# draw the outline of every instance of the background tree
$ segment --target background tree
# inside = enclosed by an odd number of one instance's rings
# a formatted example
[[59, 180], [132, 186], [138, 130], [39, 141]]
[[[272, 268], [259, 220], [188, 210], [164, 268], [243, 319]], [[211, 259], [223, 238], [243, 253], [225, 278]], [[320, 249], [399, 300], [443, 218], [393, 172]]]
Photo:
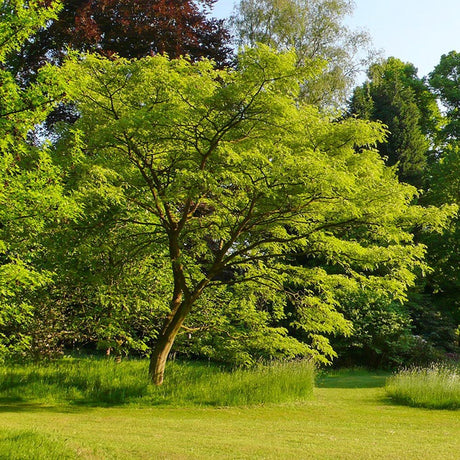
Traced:
[[[157, 53], [166, 53], [172, 57], [188, 55], [195, 59], [206, 57], [214, 59], [220, 66], [226, 65], [230, 59], [229, 34], [222, 20], [210, 18], [208, 14], [215, 0], [64, 0], [58, 16], [50, 19], [25, 42], [18, 52], [10, 56], [7, 63], [12, 72], [18, 76], [18, 80], [24, 84], [35, 79], [37, 70], [47, 63], [60, 65], [70, 49], [95, 52], [108, 56], [117, 55], [129, 58], [137, 58]], [[44, 125], [45, 136], [55, 138], [56, 123], [61, 121], [74, 122], [78, 116], [72, 105], [62, 103], [49, 114]]]
[[[254, 46], [258, 43], [264, 43], [275, 49], [284, 50], [295, 49], [300, 65], [312, 59], [324, 60], [327, 71], [310, 77], [302, 85], [302, 97], [311, 103], [326, 106], [342, 105], [355, 80], [356, 75], [367, 66], [372, 55], [369, 36], [365, 33], [352, 31], [343, 22], [345, 17], [353, 12], [353, 2], [349, 0], [241, 0], [236, 6], [234, 14], [231, 19], [233, 26], [236, 44], [240, 46]], [[365, 55], [362, 50], [368, 50]]]
[[[383, 121], [389, 128], [388, 143], [378, 147], [389, 163], [398, 165], [398, 174], [401, 179], [425, 190], [419, 199], [423, 203], [439, 206], [459, 202], [456, 193], [456, 149], [447, 145], [447, 139], [454, 143], [452, 135], [448, 134], [450, 122], [448, 118], [442, 116], [437, 104], [436, 96], [426, 81], [417, 77], [415, 68], [394, 58], [390, 58], [380, 64], [372, 66], [369, 71], [369, 81], [355, 90], [350, 106], [352, 112], [367, 119]], [[455, 218], [443, 234], [425, 234], [423, 227], [416, 230], [416, 239], [427, 245], [427, 259], [434, 270], [425, 278], [420, 277], [415, 288], [410, 294], [408, 303], [401, 313], [411, 319], [412, 340], [402, 340], [406, 347], [413, 350], [412, 357], [402, 349], [396, 359], [424, 361], [437, 358], [442, 352], [455, 350], [455, 330], [458, 324], [458, 307], [454, 299], [458, 297], [458, 264], [456, 258], [458, 236], [455, 230], [457, 223]], [[441, 90], [441, 78], [435, 78], [439, 85], [438, 94]], [[388, 309], [394, 311], [390, 302]]]
[[[460, 206], [460, 146], [459, 142], [460, 128], [460, 84], [459, 80], [460, 64], [460, 53], [453, 51], [441, 57], [440, 62], [429, 76], [429, 82], [433, 90], [438, 97], [441, 104], [446, 110], [445, 115], [445, 122], [441, 134], [443, 145], [436, 161], [430, 169], [430, 189], [426, 200], [437, 205], [444, 203], [454, 203]], [[450, 228], [440, 237], [429, 236], [427, 240], [431, 262], [436, 267], [429, 279], [427, 289], [430, 294], [430, 298], [450, 324], [447, 328], [451, 336], [456, 327], [458, 335], [460, 320], [460, 263], [459, 259], [460, 229], [459, 216], [451, 222]], [[457, 334], [457, 347], [460, 345]], [[447, 339], [443, 343], [450, 343]], [[454, 342], [451, 337], [450, 344]]]
[[[420, 334], [437, 346], [450, 352], [458, 352], [460, 346], [458, 333], [460, 321], [460, 222], [457, 214], [443, 234], [439, 235], [425, 235], [423, 241], [428, 246], [428, 259], [433, 269], [426, 282], [423, 301], [426, 308], [420, 312], [417, 318], [417, 329]], [[430, 189], [427, 194], [427, 201], [435, 205], [442, 205], [446, 203], [453, 203], [460, 207], [460, 147], [456, 141], [449, 145], [445, 146], [438, 161], [430, 169]], [[431, 326], [427, 331], [426, 324], [430, 320]]]
[[368, 120], [379, 120], [388, 127], [388, 139], [377, 147], [389, 166], [397, 165], [398, 175], [402, 181], [409, 183], [418, 187], [422, 187], [424, 173], [430, 150], [434, 146], [437, 131], [441, 122], [441, 116], [435, 99], [424, 80], [417, 77], [417, 71], [412, 64], [405, 63], [395, 58], [390, 58], [382, 62], [371, 66], [368, 73], [369, 80], [354, 90], [349, 109], [351, 113]]
[[28, 73], [33, 72], [47, 62], [61, 63], [69, 48], [75, 50], [96, 52], [108, 56], [116, 54], [123, 57], [137, 58], [149, 55], [166, 53], [173, 58], [188, 54], [195, 59], [206, 57], [214, 59], [221, 65], [227, 62], [230, 52], [228, 45], [229, 37], [222, 20], [210, 18], [207, 14], [216, 0], [129, 0], [64, 0], [62, 9], [57, 17], [50, 21], [24, 45], [12, 64]]
[[49, 282], [51, 273], [41, 269], [39, 261], [43, 251], [41, 235], [55, 219], [69, 218], [75, 211], [72, 202], [63, 195], [60, 170], [52, 163], [47, 145], [33, 146], [28, 140], [28, 135], [36, 125], [44, 120], [49, 112], [62, 96], [63, 87], [54, 68], [48, 67], [40, 69], [35, 83], [23, 88], [6, 68], [5, 62], [10, 54], [16, 52], [24, 39], [57, 15], [57, 4], [51, 1], [46, 8], [41, 1], [13, 1], [5, 0], [0, 3], [0, 354], [2, 358], [26, 352], [31, 349], [33, 336], [34, 307], [30, 299], [31, 292]]
[[446, 55], [442, 55], [440, 62], [429, 75], [429, 83], [441, 102], [442, 106], [446, 108], [446, 113], [447, 123], [443, 130], [443, 136], [445, 141], [453, 140], [457, 142], [460, 137], [460, 83], [459, 79], [460, 71], [460, 52], [452, 51]]
[[[326, 336], [331, 333], [348, 332], [350, 326], [336, 310], [338, 293], [366, 287], [401, 299], [414, 277], [412, 270], [422, 265], [423, 248], [413, 243], [409, 229], [416, 223], [435, 227], [444, 220], [445, 212], [410, 205], [415, 189], [398, 182], [390, 169], [386, 169], [372, 145], [384, 138], [380, 125], [353, 119], [333, 122], [314, 107], [298, 105], [299, 84], [314, 70], [312, 66], [300, 67], [295, 53], [279, 54], [262, 47], [241, 53], [236, 70], [216, 70], [209, 61], [193, 63], [185, 59], [171, 60], [159, 56], [130, 62], [121, 59], [114, 61], [88, 56], [66, 65], [65, 76], [71, 81], [69, 91], [83, 116], [71, 131], [80, 141], [83, 161], [108, 183], [125, 204], [114, 220], [131, 226], [133, 238], [138, 238], [169, 266], [169, 309], [152, 350], [150, 373], [156, 385], [162, 383], [166, 359], [178, 334], [190, 314], [212, 310], [212, 305], [202, 305], [205, 294], [222, 285], [231, 296], [233, 287], [242, 284], [255, 294], [247, 295], [244, 303], [234, 305], [238, 313], [270, 310], [280, 318], [286, 315], [286, 306], [295, 312], [288, 327], [305, 332], [305, 344], [295, 341], [298, 351], [324, 361], [334, 355]], [[323, 265], [298, 266], [294, 260], [297, 252], [320, 258]], [[265, 315], [259, 315], [259, 324], [270, 319]]]

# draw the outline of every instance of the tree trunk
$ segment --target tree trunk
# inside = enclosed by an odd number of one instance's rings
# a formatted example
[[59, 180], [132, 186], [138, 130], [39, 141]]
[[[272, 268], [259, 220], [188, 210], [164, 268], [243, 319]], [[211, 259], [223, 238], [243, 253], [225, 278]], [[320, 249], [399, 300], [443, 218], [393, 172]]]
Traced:
[[181, 302], [168, 316], [158, 337], [157, 342], [151, 354], [150, 358], [149, 375], [153, 383], [158, 386], [162, 384], [163, 382], [165, 367], [168, 356], [175, 339], [187, 315], [190, 311], [192, 304], [192, 302], [188, 299]]
[[165, 367], [169, 353], [177, 335], [186, 317], [189, 313], [194, 303], [200, 296], [212, 277], [204, 278], [195, 288], [192, 293], [187, 288], [183, 268], [180, 262], [180, 248], [178, 242], [177, 232], [172, 232], [169, 236], [170, 254], [174, 279], [174, 289], [171, 304], [171, 311], [168, 315], [160, 332], [155, 346], [152, 351], [150, 358], [149, 375], [153, 383], [158, 386], [163, 383]]

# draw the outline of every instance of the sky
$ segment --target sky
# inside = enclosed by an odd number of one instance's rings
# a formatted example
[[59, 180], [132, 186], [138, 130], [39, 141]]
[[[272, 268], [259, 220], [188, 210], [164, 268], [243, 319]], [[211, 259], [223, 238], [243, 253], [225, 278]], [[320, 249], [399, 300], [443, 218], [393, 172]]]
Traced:
[[[382, 51], [384, 57], [394, 56], [405, 62], [411, 62], [418, 70], [418, 76], [422, 77], [431, 72], [438, 63], [442, 55], [454, 50], [460, 52], [460, 0], [355, 0], [355, 10], [353, 16], [346, 19], [346, 24], [353, 29], [365, 30], [370, 34], [375, 48]], [[214, 9], [214, 16], [222, 18], [228, 17], [233, 9], [233, 0], [218, 0]]]

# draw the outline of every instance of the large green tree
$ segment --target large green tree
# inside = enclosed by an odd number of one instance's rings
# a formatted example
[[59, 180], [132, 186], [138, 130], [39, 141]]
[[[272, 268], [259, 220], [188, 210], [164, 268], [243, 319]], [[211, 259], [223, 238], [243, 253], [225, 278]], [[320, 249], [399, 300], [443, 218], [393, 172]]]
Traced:
[[[456, 347], [457, 352], [460, 345], [459, 336], [455, 337], [455, 329], [459, 334], [460, 316], [460, 220], [458, 214], [450, 223], [445, 232], [440, 235], [426, 235], [423, 242], [428, 246], [428, 259], [434, 270], [430, 275], [425, 286], [426, 301], [437, 318], [442, 328], [445, 332], [433, 337], [433, 342], [437, 345], [451, 351]], [[451, 141], [449, 145], [445, 146], [438, 160], [430, 169], [430, 189], [427, 194], [427, 201], [438, 206], [448, 203], [453, 203], [460, 207], [460, 146], [458, 142]], [[425, 329], [423, 324], [419, 324], [419, 330], [429, 338], [430, 332]]]
[[[79, 140], [82, 161], [108, 184], [122, 206], [109, 225], [122, 222], [133, 229], [128, 245], [135, 238], [165, 264], [169, 286], [169, 307], [151, 353], [150, 374], [155, 384], [162, 384], [166, 360], [176, 337], [190, 314], [214, 310], [211, 303], [202, 304], [209, 292], [224, 287], [231, 296], [233, 286], [247, 286], [249, 290], [244, 303], [219, 302], [215, 309], [236, 308], [236, 315], [271, 307], [281, 317], [292, 311], [290, 327], [305, 331], [303, 352], [325, 359], [333, 354], [325, 335], [335, 332], [347, 332], [350, 326], [336, 310], [338, 293], [368, 288], [387, 293], [395, 299], [404, 298], [406, 288], [414, 280], [413, 268], [423, 266], [423, 247], [413, 243], [410, 229], [415, 223], [437, 227], [446, 213], [410, 205], [416, 190], [398, 182], [392, 170], [385, 167], [373, 145], [383, 140], [384, 132], [379, 124], [353, 119], [334, 122], [312, 106], [299, 104], [298, 95], [302, 80], [317, 71], [312, 64], [300, 67], [295, 53], [276, 53], [263, 46], [242, 52], [235, 70], [217, 70], [210, 61], [169, 60], [160, 56], [133, 61], [120, 60], [112, 61], [88, 55], [67, 63], [65, 71], [70, 93], [83, 116], [68, 134]], [[294, 259], [300, 253], [321, 260], [321, 265], [299, 266]], [[264, 293], [264, 302], [259, 303], [258, 290]]]
[[[419, 78], [414, 66], [392, 57], [369, 68], [369, 80], [355, 90], [350, 106], [353, 113], [367, 119], [383, 121], [389, 128], [388, 142], [378, 146], [389, 165], [396, 165], [400, 179], [423, 189], [423, 193], [419, 199], [422, 203], [440, 206], [446, 203], [458, 203], [458, 185], [456, 179], [458, 158], [455, 134], [455, 52], [446, 56], [442, 56], [440, 65], [430, 74], [430, 86], [425, 78]], [[459, 273], [457, 260], [458, 234], [456, 228], [458, 220], [454, 218], [442, 234], [427, 234], [422, 226], [416, 230], [416, 238], [427, 245], [427, 258], [433, 269], [428, 276], [420, 277], [405, 310], [400, 310], [401, 314], [411, 318], [412, 333], [428, 341], [423, 348], [413, 341], [420, 360], [434, 359], [434, 348], [452, 351], [454, 344], [455, 319], [458, 315], [458, 279]], [[448, 110], [442, 115], [438, 105], [438, 101]], [[394, 312], [391, 302], [387, 307]], [[406, 341], [406, 346], [410, 346], [410, 341]], [[399, 354], [407, 360], [407, 355]]]
[[[441, 132], [443, 147], [436, 161], [430, 169], [430, 189], [428, 193], [428, 200], [437, 205], [444, 203], [455, 203], [460, 206], [460, 106], [460, 53], [453, 51], [442, 56], [439, 63], [429, 75], [429, 82], [445, 111], [445, 123]], [[458, 217], [452, 221], [447, 232], [441, 237], [431, 237], [428, 242], [430, 250], [430, 256], [436, 269], [430, 280], [430, 287], [434, 293], [434, 297], [440, 301], [444, 310], [450, 311], [453, 315], [458, 326], [460, 319], [460, 263], [459, 259], [460, 249], [460, 221]]]

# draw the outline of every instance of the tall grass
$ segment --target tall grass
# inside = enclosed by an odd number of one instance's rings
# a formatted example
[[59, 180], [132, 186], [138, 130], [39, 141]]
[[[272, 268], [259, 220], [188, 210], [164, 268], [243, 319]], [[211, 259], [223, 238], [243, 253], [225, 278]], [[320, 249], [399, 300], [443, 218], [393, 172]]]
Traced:
[[388, 395], [394, 400], [399, 403], [419, 407], [424, 407], [436, 409], [456, 409], [460, 408], [460, 367], [438, 364], [434, 364], [427, 368], [412, 368], [404, 370], [393, 376], [387, 380], [385, 388]]
[[279, 403], [311, 398], [314, 386], [314, 367], [312, 363], [305, 361], [287, 363], [279, 363], [248, 369], [226, 370], [210, 363], [188, 362], [169, 362], [166, 371], [165, 382], [160, 388], [149, 384], [147, 373], [148, 362], [139, 360], [126, 361], [119, 363], [106, 359], [67, 359], [41, 364], [9, 365], [0, 366], [0, 402], [35, 403], [53, 405], [62, 404], [111, 405], [123, 404], [148, 405], [171, 405], [175, 406], [200, 405], [226, 406], [247, 405], [267, 403]]

